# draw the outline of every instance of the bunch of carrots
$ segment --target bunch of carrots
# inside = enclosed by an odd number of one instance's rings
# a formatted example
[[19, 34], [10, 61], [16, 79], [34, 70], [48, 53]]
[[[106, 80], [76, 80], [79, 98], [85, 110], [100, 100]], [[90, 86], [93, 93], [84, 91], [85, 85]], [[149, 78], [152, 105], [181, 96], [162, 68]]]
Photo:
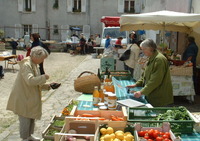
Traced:
[[[88, 114], [86, 113], [84, 114], [76, 116], [79, 117], [88, 117], [92, 119], [90, 119], [84, 118], [76, 118], [76, 120], [89, 120], [87, 121], [92, 120], [96, 120], [96, 119], [104, 121], [102, 120], [110, 120], [102, 117], [98, 117], [92, 114]], [[125, 120], [121, 117], [115, 116], [116, 115], [111, 115], [111, 118], [109, 118], [113, 121], [123, 121]], [[95, 119], [93, 119], [91, 118], [93, 118]]]

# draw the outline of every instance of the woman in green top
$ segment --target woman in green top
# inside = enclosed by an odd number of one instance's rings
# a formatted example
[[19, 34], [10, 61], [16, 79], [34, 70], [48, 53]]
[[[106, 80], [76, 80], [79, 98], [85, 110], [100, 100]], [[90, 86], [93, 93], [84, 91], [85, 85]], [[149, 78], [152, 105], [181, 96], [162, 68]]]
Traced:
[[152, 39], [145, 39], [140, 45], [142, 49], [144, 54], [149, 57], [149, 60], [146, 67], [144, 72], [141, 77], [136, 83], [137, 84], [126, 86], [130, 88], [139, 87], [143, 87], [141, 90], [134, 93], [134, 97], [138, 98], [142, 95], [145, 95], [147, 101], [151, 104], [156, 107], [162, 106], [166, 106], [173, 103], [173, 96], [171, 79], [170, 74], [169, 65], [167, 60], [165, 56], [159, 52], [157, 51], [157, 47], [155, 43]]

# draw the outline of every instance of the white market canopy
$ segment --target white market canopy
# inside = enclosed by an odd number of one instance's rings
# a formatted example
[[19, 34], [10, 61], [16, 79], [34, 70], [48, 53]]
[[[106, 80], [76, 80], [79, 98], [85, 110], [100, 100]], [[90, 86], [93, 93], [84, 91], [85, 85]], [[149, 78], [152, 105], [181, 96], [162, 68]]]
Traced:
[[120, 27], [121, 31], [141, 30], [162, 30], [180, 32], [184, 32], [189, 34], [192, 33], [196, 33], [200, 34], [200, 14], [194, 14], [184, 13], [169, 11], [159, 11], [155, 12], [138, 14], [132, 14], [122, 15], [120, 18]]

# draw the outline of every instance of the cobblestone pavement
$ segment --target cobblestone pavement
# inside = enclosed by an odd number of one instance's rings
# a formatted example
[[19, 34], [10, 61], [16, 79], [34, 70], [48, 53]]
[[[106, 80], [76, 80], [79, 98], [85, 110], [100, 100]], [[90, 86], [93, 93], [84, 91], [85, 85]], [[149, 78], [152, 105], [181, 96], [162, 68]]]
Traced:
[[[43, 114], [41, 120], [36, 120], [35, 135], [42, 138], [41, 132], [48, 126], [49, 122], [53, 115], [59, 115], [62, 110], [66, 105], [70, 99], [75, 99], [81, 94], [73, 90], [75, 89], [73, 85], [74, 81], [80, 73], [86, 70], [96, 73], [98, 68], [100, 64], [100, 59], [92, 59], [91, 55], [85, 56], [71, 56], [65, 53], [52, 53], [45, 61], [45, 69], [46, 73], [50, 75], [50, 82], [54, 81], [63, 83], [57, 90], [52, 90], [43, 93], [42, 102], [43, 100]], [[0, 108], [1, 112], [0, 117], [0, 141], [20, 141], [19, 132], [19, 124], [16, 115], [11, 112], [5, 110], [9, 93], [16, 77], [18, 66], [15, 66], [16, 72], [13, 73], [13, 71], [9, 69], [6, 69], [5, 74], [5, 78], [0, 81], [1, 90], [0, 93], [1, 98], [0, 101], [2, 103]], [[0, 62], [0, 64], [4, 66], [3, 62]], [[25, 52], [20, 52], [21, 54], [25, 54]]]

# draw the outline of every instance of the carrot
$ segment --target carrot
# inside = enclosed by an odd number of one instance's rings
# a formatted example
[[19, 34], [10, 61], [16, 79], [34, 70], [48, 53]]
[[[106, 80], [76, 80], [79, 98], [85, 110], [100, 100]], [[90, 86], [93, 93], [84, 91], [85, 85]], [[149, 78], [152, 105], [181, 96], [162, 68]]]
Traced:
[[85, 113], [86, 114], [82, 114], [82, 117], [94, 117], [94, 115]]
[[99, 118], [99, 120], [107, 120], [104, 118]]

